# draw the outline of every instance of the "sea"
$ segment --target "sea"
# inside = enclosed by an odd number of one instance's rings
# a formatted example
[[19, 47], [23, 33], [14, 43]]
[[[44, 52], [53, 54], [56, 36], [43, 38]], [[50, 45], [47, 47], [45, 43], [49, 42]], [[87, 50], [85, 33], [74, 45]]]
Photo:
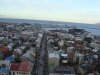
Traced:
[[[40, 20], [34, 20], [22, 19], [18, 19], [4, 18], [0, 18], [0, 22], [5, 22], [18, 23], [28, 23], [33, 24], [34, 23], [43, 24], [47, 25], [46, 24], [56, 25], [57, 24], [64, 25], [77, 26], [84, 29], [94, 35], [100, 35], [100, 25], [94, 24], [78, 23], [70, 22], [66, 22], [54, 21]], [[46, 30], [50, 30], [53, 29], [51, 30], [56, 29], [68, 30], [68, 28], [43, 28]]]

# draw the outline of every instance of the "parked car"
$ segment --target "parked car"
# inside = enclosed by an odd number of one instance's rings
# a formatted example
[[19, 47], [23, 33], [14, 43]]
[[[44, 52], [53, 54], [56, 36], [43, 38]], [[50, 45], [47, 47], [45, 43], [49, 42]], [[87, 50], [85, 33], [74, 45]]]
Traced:
[[47, 71], [43, 70], [43, 74], [46, 74], [46, 72]]
[[42, 66], [42, 64], [39, 65]]

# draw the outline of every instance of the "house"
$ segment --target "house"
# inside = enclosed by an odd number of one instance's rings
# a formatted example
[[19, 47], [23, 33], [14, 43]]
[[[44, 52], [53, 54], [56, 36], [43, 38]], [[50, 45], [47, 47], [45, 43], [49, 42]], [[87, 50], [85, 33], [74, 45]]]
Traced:
[[81, 36], [77, 36], [76, 38], [75, 36], [75, 41], [82, 41], [82, 37]]
[[6, 60], [0, 60], [0, 71], [1, 75], [9, 75], [9, 71], [10, 61]]
[[82, 64], [84, 65], [79, 65], [77, 71], [78, 74], [85, 75], [88, 73], [91, 73], [92, 71], [92, 70], [91, 66], [87, 64]]
[[29, 62], [21, 62], [20, 66], [19, 67], [19, 75], [31, 75], [32, 67], [33, 69], [33, 64]]
[[60, 58], [62, 53], [63, 55], [65, 52], [64, 51], [60, 49], [58, 53], [59, 55]]
[[94, 71], [95, 72], [87, 74], [88, 75], [100, 75], [99, 73]]
[[26, 47], [27, 46], [23, 45], [19, 47], [22, 51], [23, 52], [24, 52]]
[[4, 54], [1, 50], [0, 53], [0, 60], [4, 59]]
[[67, 54], [61, 54], [61, 55], [60, 59], [63, 64], [64, 64], [68, 63]]
[[48, 64], [52, 64], [59, 65], [59, 60], [60, 58], [58, 54], [56, 53], [49, 53], [49, 55]]
[[48, 43], [47, 41], [48, 44], [52, 42], [53, 42], [55, 41], [51, 38], [48, 38]]
[[72, 40], [76, 37], [75, 36], [71, 34], [68, 35], [71, 41]]
[[67, 47], [67, 53], [74, 53], [75, 47], [71, 46], [72, 47]]
[[41, 38], [37, 38], [35, 41], [37, 42], [36, 46], [39, 48], [40, 46]]
[[9, 52], [9, 48], [5, 47], [1, 47], [3, 48], [0, 48], [0, 52], [1, 50], [4, 54], [4, 58], [6, 58], [6, 56], [7, 56]]
[[36, 54], [35, 50], [27, 50], [26, 54], [27, 53], [31, 53], [35, 58]]
[[19, 55], [23, 54], [23, 51], [22, 50], [18, 48], [19, 49], [14, 49], [13, 55], [14, 54], [15, 55]]
[[0, 65], [6, 65], [4, 66], [9, 67], [10, 65], [10, 61], [8, 60], [0, 60]]
[[15, 58], [11, 56], [9, 57], [8, 57], [4, 60], [14, 61]]
[[73, 46], [75, 46], [75, 41], [66, 41]]
[[97, 44], [95, 43], [90, 43], [90, 47], [95, 48], [97, 47]]
[[88, 55], [88, 53], [89, 55], [88, 50], [83, 50], [82, 53], [84, 55]]
[[[87, 55], [85, 55], [83, 59], [85, 64], [86, 63], [92, 64], [93, 63], [93, 56]], [[97, 62], [97, 61], [98, 60], [94, 58], [96, 61], [95, 62]], [[97, 57], [95, 54], [94, 57], [96, 56]]]
[[75, 60], [75, 54], [73, 53], [67, 53], [68, 59], [68, 61], [74, 62]]
[[19, 75], [19, 68], [20, 64], [12, 63], [10, 65], [10, 75]]
[[62, 67], [58, 67], [54, 68], [55, 69], [48, 74], [50, 75], [76, 75], [74, 69], [68, 66], [69, 67], [60, 66]]
[[1, 73], [0, 75], [9, 75], [10, 69], [9, 71], [9, 67], [5, 68], [1, 68], [0, 74]]
[[32, 53], [26, 52], [28, 53], [24, 53], [21, 57], [21, 60], [22, 62], [27, 61], [29, 61], [33, 63], [35, 62], [34, 59], [35, 58], [34, 55], [30, 54]]
[[75, 52], [75, 56], [76, 60], [75, 58], [76, 63], [81, 64], [83, 63], [83, 54]]
[[7, 47], [9, 48], [9, 51], [12, 51], [14, 44], [13, 43], [9, 43]]
[[62, 48], [64, 44], [64, 40], [61, 39], [58, 43], [58, 45]]
[[86, 42], [91, 43], [92, 39], [91, 37], [86, 37], [85, 36], [84, 41], [88, 41]]
[[75, 47], [77, 49], [79, 49], [83, 47], [84, 46], [80, 44], [76, 44]]

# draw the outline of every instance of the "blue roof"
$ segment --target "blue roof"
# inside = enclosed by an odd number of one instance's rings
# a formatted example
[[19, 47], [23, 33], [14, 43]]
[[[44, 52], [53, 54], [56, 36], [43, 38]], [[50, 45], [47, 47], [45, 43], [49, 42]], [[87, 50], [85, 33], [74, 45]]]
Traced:
[[64, 53], [64, 51], [60, 51], [59, 54], [60, 58], [62, 53], [63, 55]]
[[9, 68], [1, 68], [1, 73], [9, 73]]
[[88, 60], [89, 59], [88, 56], [84, 56], [84, 60]]
[[9, 60], [13, 61], [14, 59], [14, 57], [8, 57], [4, 60]]

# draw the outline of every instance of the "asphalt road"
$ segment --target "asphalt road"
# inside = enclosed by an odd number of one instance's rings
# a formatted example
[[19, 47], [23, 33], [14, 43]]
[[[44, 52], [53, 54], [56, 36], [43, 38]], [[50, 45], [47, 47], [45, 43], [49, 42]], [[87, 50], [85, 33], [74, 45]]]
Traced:
[[[43, 57], [44, 53], [45, 54], [46, 42], [46, 35], [44, 34], [42, 39], [40, 47], [41, 51], [40, 52], [40, 56], [38, 61], [39, 61], [38, 74], [36, 75], [43, 75], [43, 65], [43, 61], [41, 57]], [[40, 65], [41, 63], [42, 65]]]

